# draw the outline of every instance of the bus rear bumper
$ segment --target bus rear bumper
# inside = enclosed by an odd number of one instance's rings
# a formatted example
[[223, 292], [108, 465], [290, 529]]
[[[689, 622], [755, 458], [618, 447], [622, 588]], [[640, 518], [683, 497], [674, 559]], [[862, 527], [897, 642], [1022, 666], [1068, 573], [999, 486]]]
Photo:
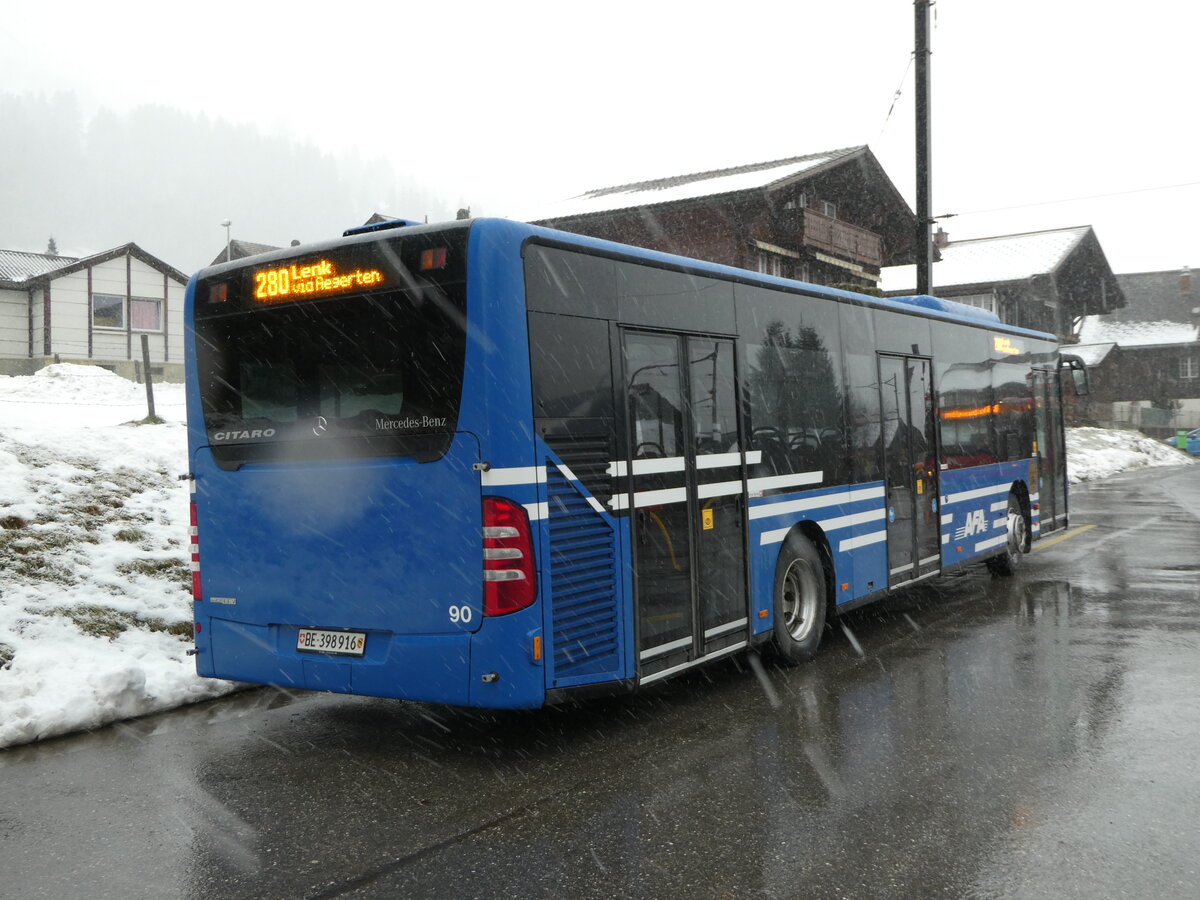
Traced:
[[482, 632], [445, 635], [400, 635], [383, 632], [367, 632], [367, 650], [362, 658], [295, 650], [296, 627], [272, 625], [258, 625], [213, 617], [203, 624], [208, 638], [198, 642], [197, 672], [203, 676], [296, 689], [323, 691], [455, 705], [512, 708], [539, 707], [545, 702], [542, 666], [503, 666], [503, 678], [494, 677], [493, 667], [483, 666], [488, 657], [498, 656]]

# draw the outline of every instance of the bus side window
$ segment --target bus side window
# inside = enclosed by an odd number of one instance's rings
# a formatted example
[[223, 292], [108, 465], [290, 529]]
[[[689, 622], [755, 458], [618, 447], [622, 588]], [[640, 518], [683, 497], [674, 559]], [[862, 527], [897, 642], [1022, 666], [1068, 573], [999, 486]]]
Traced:
[[840, 438], [844, 422], [838, 304], [825, 299], [737, 286], [738, 317], [743, 323], [742, 368], [749, 449], [761, 453], [761, 461], [751, 477], [772, 476], [820, 472], [822, 483], [843, 481], [848, 469], [845, 449]]

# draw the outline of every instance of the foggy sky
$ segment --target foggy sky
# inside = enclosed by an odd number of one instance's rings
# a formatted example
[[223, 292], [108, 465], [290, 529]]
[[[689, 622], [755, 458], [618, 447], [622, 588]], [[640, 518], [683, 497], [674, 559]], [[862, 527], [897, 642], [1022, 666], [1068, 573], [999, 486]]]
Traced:
[[231, 238], [281, 246], [333, 237], [377, 212], [435, 221], [455, 216], [453, 205], [381, 159], [365, 160], [351, 153], [329, 154], [301, 141], [265, 136], [253, 125], [238, 125], [160, 106], [142, 106], [124, 114], [105, 109], [86, 117], [75, 94], [0, 94], [0, 121], [9, 135], [20, 134], [24, 139], [0, 141], [0, 196], [8, 213], [0, 217], [0, 248], [45, 252], [51, 235], [61, 256], [83, 256], [131, 242], [188, 274], [212, 261], [224, 246], [226, 231], [219, 223], [229, 218]]
[[[229, 217], [235, 237], [272, 243], [326, 236], [376, 211], [436, 220], [469, 203], [474, 213], [515, 217], [589, 189], [868, 144], [910, 206], [914, 202], [912, 0], [742, 0], [738, 4], [689, 0], [609, 0], [602, 5], [543, 0], [441, 4], [364, 0], [340, 7], [325, 0], [211, 0], [199, 7], [144, 0], [57, 0], [53, 5], [13, 0], [0, 18], [0, 90], [16, 95], [74, 93], [85, 129], [104, 110], [121, 122], [146, 104], [199, 121], [188, 145], [156, 143], [155, 164], [170, 159], [178, 189], [136, 224], [164, 233], [186, 228], [192, 236], [175, 265], [211, 259]], [[1191, 138], [1200, 5], [1148, 0], [1131, 9], [1074, 0], [937, 0], [932, 43], [933, 211], [955, 240], [1092, 224], [1115, 272], [1150, 271], [1199, 263], [1193, 208], [1200, 197], [1200, 168]], [[2, 245], [43, 247], [46, 229], [78, 214], [53, 206], [62, 191], [53, 187], [6, 210]], [[41, 178], [50, 166], [69, 179], [73, 151], [4, 117], [5, 160], [20, 141], [38, 143], [37, 172], [0, 173], [5, 179]], [[165, 256], [175, 251], [146, 232], [122, 229], [89, 250], [132, 239]], [[350, 152], [375, 163], [330, 162], [320, 154]], [[113, 212], [89, 207], [81, 216], [102, 220]], [[257, 152], [272, 157], [250, 176]]]

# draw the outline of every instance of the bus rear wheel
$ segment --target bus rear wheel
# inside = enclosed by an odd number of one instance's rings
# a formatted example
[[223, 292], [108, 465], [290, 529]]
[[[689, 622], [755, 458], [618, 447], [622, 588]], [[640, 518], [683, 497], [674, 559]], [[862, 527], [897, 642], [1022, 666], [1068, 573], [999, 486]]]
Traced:
[[1015, 574], [1020, 567], [1028, 544], [1028, 531], [1026, 518], [1021, 504], [1016, 495], [1010, 494], [1008, 498], [1007, 515], [1007, 537], [1004, 553], [989, 560], [988, 567], [994, 574], [1007, 577]]
[[824, 630], [827, 596], [825, 572], [819, 552], [810, 541], [798, 534], [793, 534], [785, 541], [777, 563], [774, 590], [774, 638], [779, 657], [787, 664], [795, 665], [812, 659], [816, 653]]

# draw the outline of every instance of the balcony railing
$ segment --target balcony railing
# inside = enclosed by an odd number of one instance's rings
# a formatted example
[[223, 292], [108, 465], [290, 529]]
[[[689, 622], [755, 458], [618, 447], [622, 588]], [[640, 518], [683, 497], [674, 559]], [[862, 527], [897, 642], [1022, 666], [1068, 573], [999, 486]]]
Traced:
[[809, 209], [789, 211], [779, 223], [790, 233], [785, 236], [781, 235], [777, 242], [783, 246], [794, 245], [798, 239], [801, 244], [866, 266], [878, 267], [882, 266], [882, 240], [880, 236], [868, 230], [815, 212]]

